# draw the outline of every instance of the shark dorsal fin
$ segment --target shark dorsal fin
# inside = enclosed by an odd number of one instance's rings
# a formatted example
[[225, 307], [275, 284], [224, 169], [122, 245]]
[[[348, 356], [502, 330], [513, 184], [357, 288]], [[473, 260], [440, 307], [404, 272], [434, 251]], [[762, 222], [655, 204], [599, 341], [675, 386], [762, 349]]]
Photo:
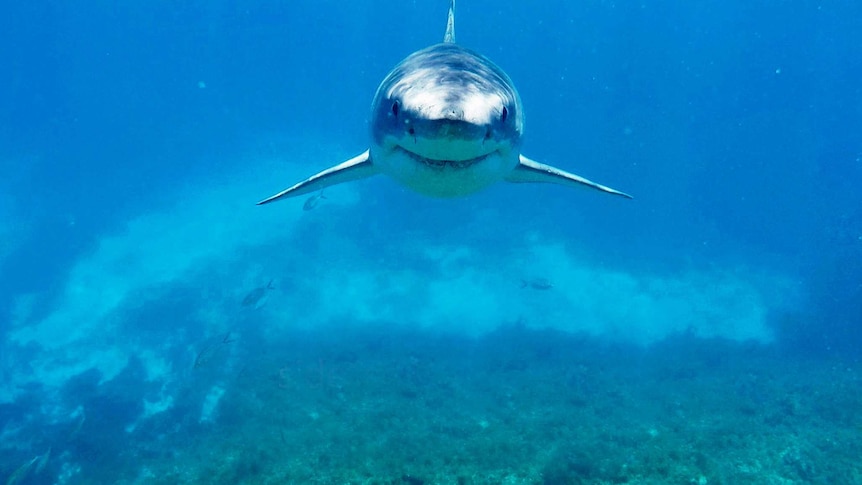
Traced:
[[446, 43], [455, 43], [455, 17], [454, 13], [455, 7], [455, 0], [450, 0], [450, 4], [448, 12], [448, 17], [447, 26], [443, 42]]

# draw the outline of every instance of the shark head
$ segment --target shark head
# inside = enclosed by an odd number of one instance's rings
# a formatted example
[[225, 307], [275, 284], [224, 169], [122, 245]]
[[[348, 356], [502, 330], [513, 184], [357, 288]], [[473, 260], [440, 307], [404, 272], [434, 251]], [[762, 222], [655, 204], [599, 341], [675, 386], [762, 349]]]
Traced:
[[501, 180], [517, 165], [523, 130], [523, 112], [520, 99], [508, 76], [488, 59], [456, 44], [443, 42], [412, 54], [395, 67], [380, 85], [372, 103], [370, 155], [378, 169], [410, 188], [426, 195], [451, 197], [469, 194]]

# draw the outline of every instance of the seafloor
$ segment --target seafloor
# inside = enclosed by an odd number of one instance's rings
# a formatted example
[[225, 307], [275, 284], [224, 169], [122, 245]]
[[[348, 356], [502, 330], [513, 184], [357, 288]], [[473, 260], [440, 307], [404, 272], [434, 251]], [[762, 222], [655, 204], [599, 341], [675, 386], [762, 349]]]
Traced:
[[[311, 484], [731, 484], [862, 483], [862, 384], [859, 365], [821, 358], [792, 356], [772, 346], [676, 336], [647, 348], [608, 343], [584, 336], [528, 328], [515, 324], [480, 338], [457, 337], [399, 326], [298, 331], [277, 341], [237, 334], [202, 345], [171, 399], [172, 408], [130, 426], [142, 405], [130, 397], [143, 393], [134, 364], [113, 380], [96, 388], [81, 381], [75, 393], [93, 392], [86, 421], [77, 429], [52, 429], [54, 448], [51, 468], [21, 483], [67, 474], [66, 483], [240, 484], [306, 483]], [[25, 457], [5, 453], [2, 472], [7, 477]], [[75, 473], [60, 469], [60, 463], [76, 463]]]

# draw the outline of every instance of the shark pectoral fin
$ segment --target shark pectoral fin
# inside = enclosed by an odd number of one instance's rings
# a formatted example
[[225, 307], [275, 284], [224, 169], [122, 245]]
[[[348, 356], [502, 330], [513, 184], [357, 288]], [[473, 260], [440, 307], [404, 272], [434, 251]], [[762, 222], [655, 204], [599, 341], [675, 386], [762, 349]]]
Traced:
[[506, 181], [516, 183], [551, 183], [568, 186], [587, 186], [608, 193], [625, 197], [630, 199], [633, 197], [627, 194], [551, 166], [534, 161], [520, 154], [519, 163], [505, 179]]
[[377, 169], [373, 166], [370, 156], [370, 152], [367, 150], [361, 154], [351, 159], [323, 171], [276, 194], [257, 203], [257, 205], [263, 205], [285, 197], [292, 197], [322, 190], [327, 187], [372, 176], [378, 173]]

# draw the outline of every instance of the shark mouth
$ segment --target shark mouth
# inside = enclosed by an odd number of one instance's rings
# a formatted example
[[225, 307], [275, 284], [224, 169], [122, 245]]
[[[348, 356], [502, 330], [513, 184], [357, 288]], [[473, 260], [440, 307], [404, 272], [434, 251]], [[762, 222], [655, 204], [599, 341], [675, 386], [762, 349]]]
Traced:
[[415, 153], [400, 147], [396, 147], [409, 156], [413, 161], [432, 168], [441, 169], [448, 167], [455, 169], [463, 169], [468, 168], [481, 162], [487, 158], [490, 154], [485, 154], [478, 157], [465, 160], [442, 160], [423, 157]]

